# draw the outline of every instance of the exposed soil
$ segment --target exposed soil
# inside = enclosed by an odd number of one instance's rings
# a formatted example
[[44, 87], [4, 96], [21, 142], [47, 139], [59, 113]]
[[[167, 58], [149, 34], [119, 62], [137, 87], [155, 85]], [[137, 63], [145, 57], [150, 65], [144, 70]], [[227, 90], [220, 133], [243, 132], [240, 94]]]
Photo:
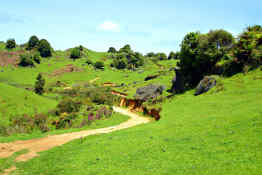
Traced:
[[70, 64], [68, 65], [67, 65], [64, 67], [56, 70], [49, 75], [52, 76], [59, 76], [69, 72], [79, 72], [83, 71], [82, 69], [75, 66], [71, 64]]
[[116, 126], [105, 128], [90, 130], [77, 132], [58, 135], [54, 135], [43, 138], [23, 141], [17, 141], [9, 143], [0, 143], [0, 158], [5, 158], [10, 156], [14, 153], [21, 150], [26, 149], [29, 151], [28, 153], [21, 155], [16, 158], [16, 161], [26, 161], [35, 157], [38, 156], [38, 152], [40, 152], [48, 150], [54, 147], [62, 145], [70, 141], [91, 135], [99, 134], [103, 134], [124, 129], [135, 126], [140, 124], [147, 123], [151, 120], [150, 119], [142, 117], [136, 114], [129, 111], [130, 110], [120, 108], [118, 107], [114, 107], [114, 111], [130, 117], [131, 118], [127, 121]]
[[25, 52], [21, 50], [21, 51], [10, 52], [6, 51], [0, 52], [0, 66], [4, 67], [5, 66], [12, 65], [17, 66], [19, 58], [19, 55], [24, 53]]

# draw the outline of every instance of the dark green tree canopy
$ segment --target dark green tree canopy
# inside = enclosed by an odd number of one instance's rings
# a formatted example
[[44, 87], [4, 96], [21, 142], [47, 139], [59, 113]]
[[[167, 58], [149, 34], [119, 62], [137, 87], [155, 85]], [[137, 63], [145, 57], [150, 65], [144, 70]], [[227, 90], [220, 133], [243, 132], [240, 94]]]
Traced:
[[8, 39], [6, 44], [6, 48], [9, 49], [17, 48], [16, 47], [16, 43], [15, 39]]
[[132, 47], [128, 44], [126, 45], [118, 51], [121, 53], [121, 52], [128, 53], [132, 52], [131, 48]]
[[34, 36], [31, 36], [28, 42], [28, 49], [30, 50], [37, 47], [39, 43], [39, 40], [37, 36], [33, 35]]
[[110, 47], [108, 51], [108, 53], [116, 53], [117, 51], [114, 47]]
[[40, 40], [39, 44], [38, 49], [40, 53], [41, 57], [48, 57], [52, 56], [52, 51], [51, 51], [52, 49], [50, 44], [47, 40], [43, 39], [41, 40]]
[[45, 80], [42, 75], [42, 74], [39, 73], [37, 77], [37, 80], [36, 81], [34, 90], [36, 94], [42, 95], [44, 92]]
[[232, 34], [224, 30], [212, 30], [206, 34], [202, 34], [198, 32], [192, 32], [187, 34], [184, 38], [181, 45], [181, 50], [179, 55], [181, 72], [184, 74], [186, 83], [187, 83], [188, 87], [192, 87], [196, 86], [201, 79], [206, 75], [213, 73], [215, 68], [216, 63], [226, 56], [227, 52], [233, 47], [231, 47], [234, 41]]
[[79, 47], [75, 47], [77, 48], [73, 48], [71, 51], [70, 58], [75, 59], [77, 59], [81, 57], [81, 51]]
[[234, 48], [234, 55], [240, 63], [244, 65], [248, 65], [252, 67], [257, 67], [257, 66], [262, 64], [262, 27], [258, 25], [254, 25], [256, 26], [251, 26], [246, 29], [238, 38], [238, 42], [236, 44]]
[[218, 30], [211, 30], [208, 34], [208, 42], [212, 44], [215, 44], [216, 48], [219, 49], [223, 47], [225, 47], [229, 46], [233, 44], [234, 38], [232, 34], [222, 29]]

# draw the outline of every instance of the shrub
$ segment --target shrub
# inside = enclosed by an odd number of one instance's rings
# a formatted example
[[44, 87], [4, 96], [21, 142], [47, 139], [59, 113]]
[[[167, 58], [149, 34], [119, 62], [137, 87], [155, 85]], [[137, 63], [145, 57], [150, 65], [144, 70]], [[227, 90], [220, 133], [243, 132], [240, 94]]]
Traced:
[[49, 128], [47, 124], [48, 116], [45, 114], [36, 114], [34, 117], [34, 124], [43, 132], [48, 132], [49, 130]]
[[80, 48], [76, 48], [78, 47], [74, 48], [73, 48], [70, 55], [70, 58], [75, 59], [73, 60], [80, 58], [81, 56], [81, 52]]
[[16, 47], [16, 43], [15, 39], [8, 39], [6, 44], [6, 48], [9, 49], [17, 48]]
[[15, 131], [12, 132], [23, 133], [31, 133], [34, 128], [34, 122], [33, 118], [28, 115], [25, 114], [21, 116], [17, 116], [12, 119], [12, 125], [15, 130]]
[[45, 79], [41, 76], [43, 75], [39, 73], [37, 77], [37, 81], [36, 81], [34, 90], [36, 94], [42, 95], [44, 93]]
[[82, 103], [80, 101], [74, 100], [70, 98], [66, 98], [64, 99], [57, 105], [58, 113], [59, 114], [63, 113], [67, 113], [69, 114], [75, 112], [79, 112], [82, 105]]
[[93, 63], [91, 59], [87, 59], [86, 63], [89, 65], [93, 65]]
[[38, 52], [33, 55], [33, 60], [38, 64], [42, 63], [41, 62], [40, 53]]
[[20, 57], [19, 64], [17, 65], [25, 67], [29, 66], [33, 67], [34, 65], [32, 58], [33, 57], [29, 54], [24, 54], [20, 55]]
[[98, 69], [104, 69], [104, 63], [101, 61], [97, 61], [94, 65], [95, 68]]
[[165, 53], [158, 53], [157, 56], [158, 59], [161, 60], [167, 60], [167, 57]]
[[30, 50], [37, 47], [39, 43], [39, 41], [38, 37], [34, 35], [35, 36], [31, 36], [28, 42], [28, 48], [26, 49]]
[[41, 57], [48, 57], [52, 56], [52, 54], [51, 49], [52, 49], [50, 44], [47, 40], [43, 39], [41, 40], [40, 40], [38, 48], [38, 50], [40, 53]]

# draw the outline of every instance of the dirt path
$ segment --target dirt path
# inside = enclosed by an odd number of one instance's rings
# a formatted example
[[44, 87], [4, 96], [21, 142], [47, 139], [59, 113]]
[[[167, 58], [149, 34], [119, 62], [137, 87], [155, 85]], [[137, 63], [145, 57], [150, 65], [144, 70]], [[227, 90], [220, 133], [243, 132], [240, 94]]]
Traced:
[[38, 152], [40, 152], [48, 150], [54, 147], [62, 145], [70, 141], [91, 135], [98, 134], [110, 133], [111, 132], [116, 131], [135, 126], [140, 124], [147, 123], [150, 121], [148, 118], [141, 117], [138, 115], [127, 110], [128, 109], [124, 109], [117, 107], [113, 107], [115, 112], [121, 113], [121, 114], [129, 116], [130, 118], [129, 120], [116, 126], [98, 129], [83, 131], [70, 133], [58, 135], [54, 135], [43, 138], [23, 141], [17, 141], [9, 143], [0, 143], [0, 158], [5, 158], [10, 156], [14, 153], [21, 150], [26, 149], [29, 151], [28, 153], [21, 155], [16, 158], [16, 161], [26, 161], [33, 158], [34, 157], [38, 156]]

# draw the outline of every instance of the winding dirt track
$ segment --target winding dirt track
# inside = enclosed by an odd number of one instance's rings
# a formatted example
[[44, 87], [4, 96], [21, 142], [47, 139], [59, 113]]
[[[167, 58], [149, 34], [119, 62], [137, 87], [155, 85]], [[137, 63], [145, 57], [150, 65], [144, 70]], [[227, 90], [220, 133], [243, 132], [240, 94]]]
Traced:
[[26, 161], [33, 158], [34, 157], [38, 156], [37, 152], [40, 152], [48, 150], [54, 147], [62, 145], [70, 141], [91, 135], [108, 133], [132, 127], [140, 124], [147, 123], [150, 121], [148, 118], [141, 117], [138, 115], [127, 110], [128, 109], [124, 109], [117, 107], [113, 107], [114, 111], [130, 117], [131, 118], [127, 121], [116, 126], [98, 129], [83, 131], [70, 133], [58, 135], [54, 135], [43, 138], [23, 141], [17, 141], [9, 143], [0, 143], [0, 158], [5, 158], [10, 156], [14, 153], [21, 150], [26, 149], [29, 151], [28, 153], [21, 155], [16, 158], [16, 161]]

